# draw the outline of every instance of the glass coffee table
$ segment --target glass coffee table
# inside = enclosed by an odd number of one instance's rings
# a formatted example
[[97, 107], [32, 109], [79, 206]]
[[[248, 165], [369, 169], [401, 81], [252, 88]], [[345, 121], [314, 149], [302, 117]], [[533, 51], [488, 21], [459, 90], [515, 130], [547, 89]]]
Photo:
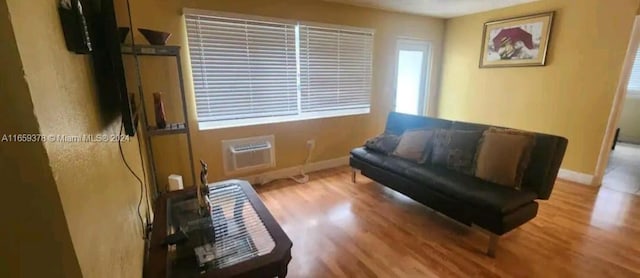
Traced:
[[[203, 217], [198, 214], [198, 205], [195, 189], [177, 191], [168, 193], [158, 198], [148, 262], [145, 267], [144, 277], [286, 277], [287, 266], [291, 258], [291, 241], [261, 201], [249, 183], [238, 180], [229, 180], [208, 185], [208, 195], [211, 205], [211, 214]], [[175, 241], [167, 244], [167, 239], [172, 239]]]

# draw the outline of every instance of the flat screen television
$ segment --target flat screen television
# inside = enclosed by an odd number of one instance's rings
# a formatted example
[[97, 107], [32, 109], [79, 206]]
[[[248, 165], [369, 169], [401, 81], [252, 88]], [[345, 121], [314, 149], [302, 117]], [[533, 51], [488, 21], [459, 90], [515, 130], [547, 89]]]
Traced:
[[137, 120], [135, 103], [127, 90], [127, 85], [121, 49], [121, 36], [117, 21], [114, 0], [83, 0], [82, 5], [89, 8], [87, 12], [87, 23], [89, 26], [89, 33], [93, 46], [93, 50], [91, 53], [98, 90], [100, 105], [103, 112], [103, 119], [107, 122], [112, 122], [117, 119], [121, 119], [124, 131], [127, 135], [134, 136], [136, 132]]

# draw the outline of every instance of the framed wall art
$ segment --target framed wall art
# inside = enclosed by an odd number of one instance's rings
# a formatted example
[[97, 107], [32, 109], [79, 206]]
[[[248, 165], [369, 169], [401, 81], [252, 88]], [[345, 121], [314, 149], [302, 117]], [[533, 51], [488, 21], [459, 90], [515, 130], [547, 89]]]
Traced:
[[482, 48], [480, 60], [479, 68], [498, 67], [539, 66], [544, 66], [545, 64], [554, 12], [547, 12], [527, 16], [491, 21], [484, 24]]

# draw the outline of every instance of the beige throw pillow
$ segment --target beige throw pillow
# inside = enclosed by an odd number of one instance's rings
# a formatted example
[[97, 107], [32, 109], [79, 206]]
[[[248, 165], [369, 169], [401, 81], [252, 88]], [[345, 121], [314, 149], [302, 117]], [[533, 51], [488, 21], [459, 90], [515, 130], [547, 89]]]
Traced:
[[531, 150], [535, 141], [533, 134], [511, 130], [497, 129], [493, 128], [486, 131], [485, 132], [481, 141], [476, 160], [476, 168], [475, 173], [476, 177], [502, 185], [517, 188], [519, 188], [526, 168], [528, 165]]
[[408, 130], [404, 132], [393, 154], [395, 156], [399, 157], [419, 163], [424, 163], [429, 155], [430, 147], [430, 143], [433, 137], [434, 130], [422, 129], [415, 129], [411, 130]]

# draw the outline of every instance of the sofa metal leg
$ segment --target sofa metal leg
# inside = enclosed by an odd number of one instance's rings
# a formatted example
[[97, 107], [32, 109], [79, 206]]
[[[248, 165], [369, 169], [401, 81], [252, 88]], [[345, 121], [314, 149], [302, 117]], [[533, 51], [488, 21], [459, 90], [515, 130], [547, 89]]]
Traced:
[[356, 181], [357, 169], [353, 168], [351, 168], [352, 179], [352, 183], [356, 183]]
[[498, 244], [499, 236], [491, 233], [490, 235], [488, 248], [487, 251], [487, 255], [492, 258], [495, 258], [495, 254], [496, 250]]

